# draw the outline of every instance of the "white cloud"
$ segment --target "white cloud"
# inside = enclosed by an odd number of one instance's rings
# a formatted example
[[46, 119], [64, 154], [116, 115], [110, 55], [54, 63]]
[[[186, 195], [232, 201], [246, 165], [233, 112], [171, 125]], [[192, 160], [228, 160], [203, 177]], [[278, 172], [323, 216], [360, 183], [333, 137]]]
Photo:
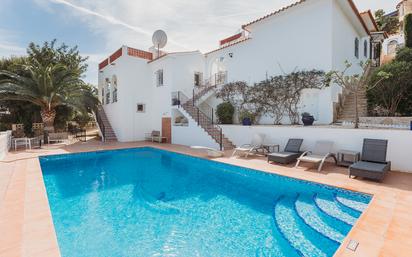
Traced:
[[[174, 50], [198, 49], [205, 51], [215, 48], [219, 39], [229, 36], [239, 30], [241, 25], [296, 1], [297, 0], [268, 0], [250, 1], [228, 0], [223, 1], [218, 0], [189, 1], [185, 0], [160, 0], [156, 1], [138, 0], [119, 0], [115, 1], [103, 0], [98, 1], [92, 0], [35, 0], [41, 2], [49, 1], [54, 4], [64, 5], [72, 16], [82, 19], [89, 26], [90, 30], [104, 37], [107, 45], [107, 49], [111, 51], [124, 44], [146, 49], [151, 46], [151, 35], [153, 31], [160, 28], [165, 30], [171, 39], [167, 49]], [[395, 8], [397, 0], [378, 1], [374, 0], [355, 0], [360, 10], [384, 8], [388, 11]], [[55, 8], [55, 11], [64, 11]]]
[[1, 34], [0, 41], [0, 57], [20, 56], [26, 53], [26, 48], [22, 47], [16, 43], [15, 43], [17, 36], [17, 34], [8, 30], [0, 28], [0, 36]]
[[[54, 13], [61, 13], [65, 19], [74, 19], [82, 21], [91, 32], [99, 36], [104, 40], [106, 51], [98, 54], [107, 56], [122, 45], [127, 45], [142, 49], [148, 49], [151, 45], [151, 33], [157, 29], [162, 29], [166, 31], [170, 40], [165, 50], [170, 51], [193, 50], [198, 49], [204, 52], [214, 49], [218, 46], [218, 41], [239, 31], [241, 25], [295, 2], [298, 0], [258, 0], [254, 1], [240, 0], [204, 0], [200, 1], [178, 0], [159, 0], [155, 1], [141, 0], [33, 0], [45, 9], [52, 9]], [[388, 12], [395, 9], [398, 0], [354, 0], [360, 11], [370, 9], [375, 10], [381, 8]], [[92, 65], [99, 62], [89, 61], [90, 70], [98, 71]], [[92, 76], [97, 77], [96, 73]]]

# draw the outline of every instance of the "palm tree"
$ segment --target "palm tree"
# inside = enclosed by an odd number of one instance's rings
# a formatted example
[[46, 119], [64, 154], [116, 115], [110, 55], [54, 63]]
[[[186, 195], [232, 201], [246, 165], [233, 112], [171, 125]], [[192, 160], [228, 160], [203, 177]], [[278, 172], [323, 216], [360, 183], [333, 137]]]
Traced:
[[10, 100], [30, 102], [40, 107], [40, 114], [46, 131], [54, 131], [54, 122], [56, 115], [56, 107], [63, 105], [85, 112], [89, 112], [97, 106], [99, 102], [94, 92], [92, 87], [84, 83], [81, 79], [82, 70], [78, 68], [69, 68], [65, 65], [52, 63], [46, 65], [34, 59], [28, 59], [22, 64], [18, 64], [14, 72], [4, 70], [0, 72], [0, 100]]

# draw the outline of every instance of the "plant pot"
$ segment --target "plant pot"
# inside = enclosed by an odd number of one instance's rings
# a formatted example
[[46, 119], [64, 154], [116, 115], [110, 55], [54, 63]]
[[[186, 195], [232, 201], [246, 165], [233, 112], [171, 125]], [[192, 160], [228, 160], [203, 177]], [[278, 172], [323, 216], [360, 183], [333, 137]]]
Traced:
[[242, 123], [242, 125], [247, 126], [251, 126], [252, 124], [252, 122], [250, 118], [243, 118]]
[[180, 104], [180, 100], [176, 99], [173, 99], [172, 101], [172, 105], [175, 106], [181, 105]]
[[309, 126], [313, 125], [314, 121], [315, 120], [313, 116], [304, 116], [302, 117], [302, 121], [304, 125], [305, 126]]

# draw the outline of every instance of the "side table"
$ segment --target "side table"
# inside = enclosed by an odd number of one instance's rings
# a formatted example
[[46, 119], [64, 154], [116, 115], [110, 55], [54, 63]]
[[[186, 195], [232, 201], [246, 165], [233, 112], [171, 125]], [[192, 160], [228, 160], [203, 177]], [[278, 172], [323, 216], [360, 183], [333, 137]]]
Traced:
[[343, 150], [339, 150], [337, 154], [337, 165], [341, 166], [348, 167], [352, 164], [359, 161], [360, 159], [360, 152], [355, 151]]

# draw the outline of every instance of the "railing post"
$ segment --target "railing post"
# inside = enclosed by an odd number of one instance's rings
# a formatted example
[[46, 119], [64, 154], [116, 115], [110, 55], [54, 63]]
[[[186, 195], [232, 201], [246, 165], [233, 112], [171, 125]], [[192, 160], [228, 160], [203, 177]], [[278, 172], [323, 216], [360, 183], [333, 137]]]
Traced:
[[223, 144], [222, 139], [223, 141], [223, 135], [222, 128], [220, 128], [220, 141], [219, 139], [220, 143], [220, 151], [224, 150], [223, 149]]
[[192, 105], [195, 106], [195, 89], [193, 89], [192, 92]]
[[212, 110], [211, 117], [212, 125], [214, 125], [214, 111], [212, 107]]
[[180, 108], [181, 103], [180, 100], [180, 91], [177, 92], [178, 96], [178, 107]]
[[200, 121], [199, 116], [200, 112], [199, 114], [200, 111], [198, 107], [197, 110], [197, 121], [200, 126]]

